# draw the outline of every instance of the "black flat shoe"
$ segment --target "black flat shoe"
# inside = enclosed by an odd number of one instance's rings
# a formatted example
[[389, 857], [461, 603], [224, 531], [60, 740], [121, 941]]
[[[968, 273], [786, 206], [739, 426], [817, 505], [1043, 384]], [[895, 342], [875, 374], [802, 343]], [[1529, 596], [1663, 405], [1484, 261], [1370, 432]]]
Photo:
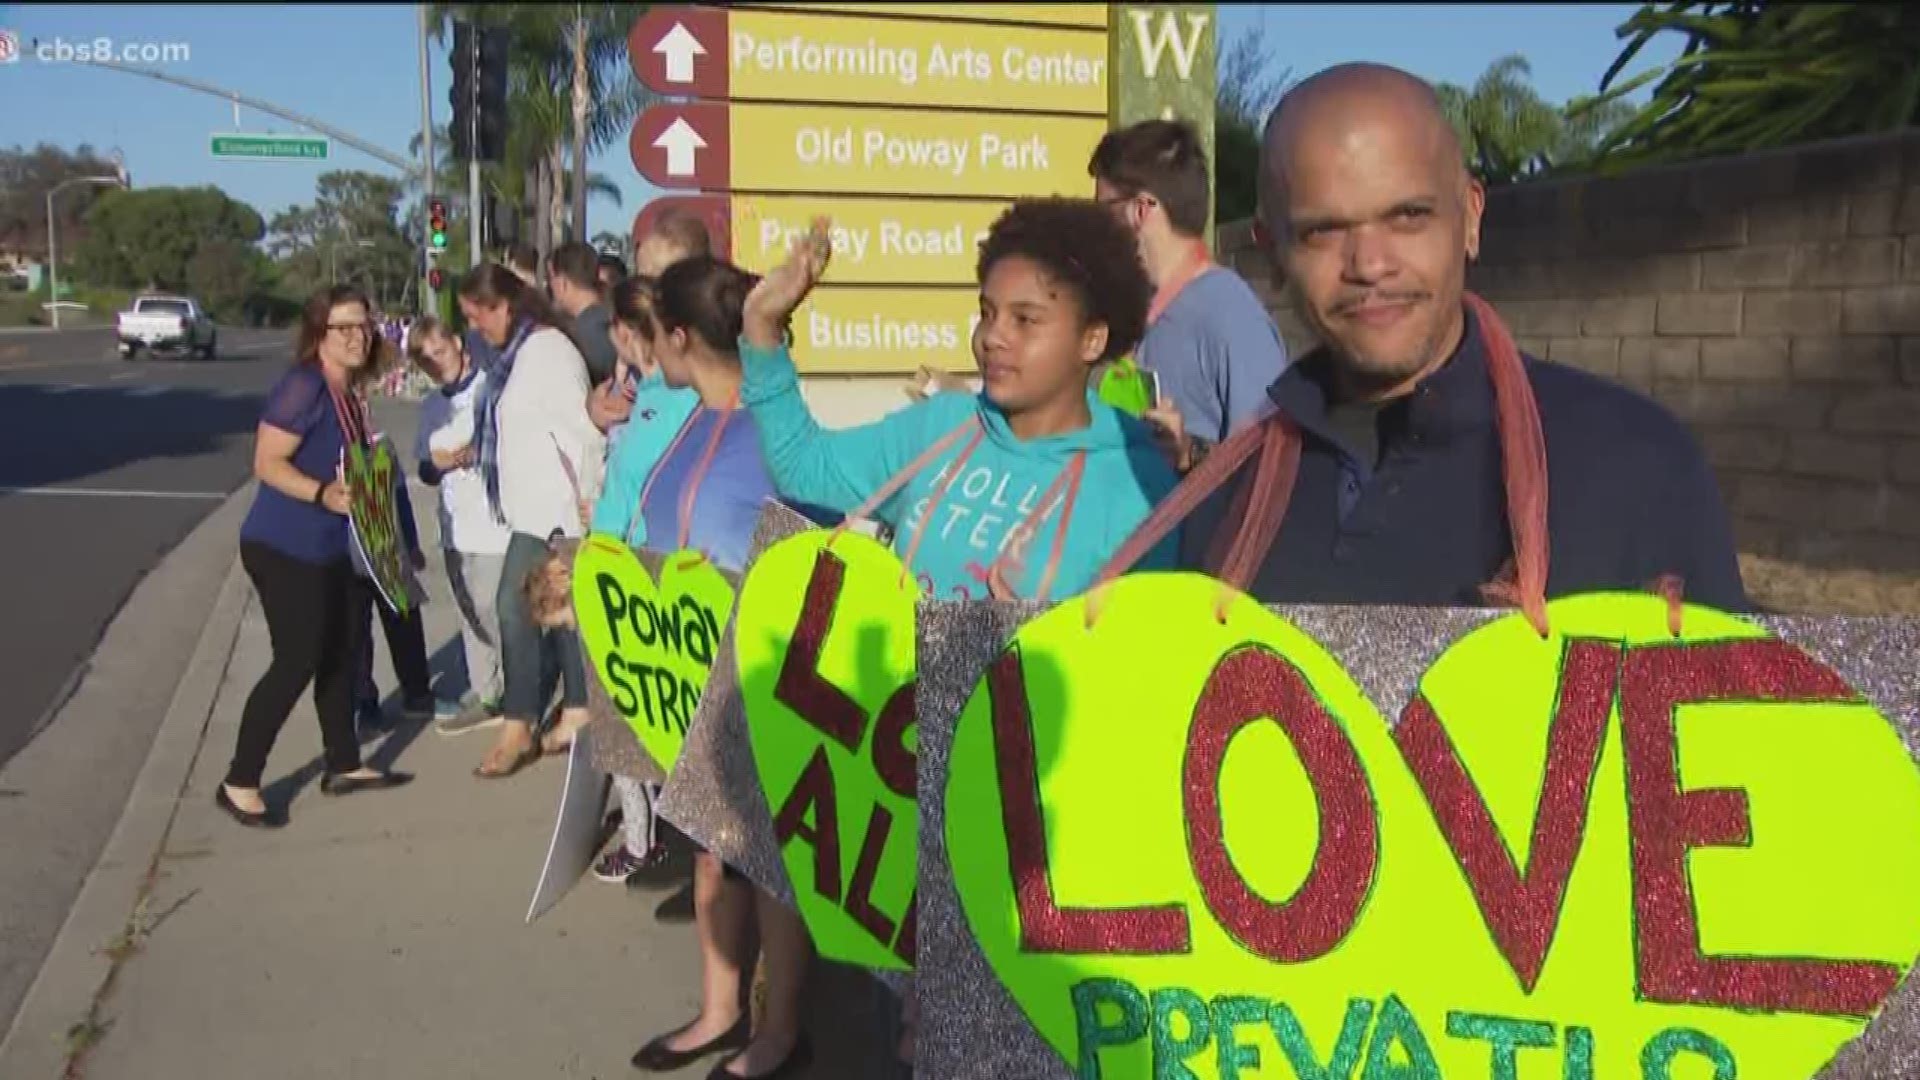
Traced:
[[400, 772], [387, 772], [368, 777], [357, 777], [348, 775], [330, 774], [323, 775], [320, 785], [323, 794], [329, 796], [342, 796], [361, 791], [383, 790], [402, 786], [412, 781], [412, 774]]
[[786, 1058], [771, 1071], [753, 1076], [728, 1071], [727, 1067], [738, 1055], [729, 1058], [718, 1065], [709, 1073], [707, 1080], [790, 1080], [801, 1075], [812, 1064], [812, 1049], [804, 1032], [798, 1038]]
[[258, 814], [241, 809], [228, 795], [225, 784], [221, 784], [216, 789], [214, 801], [217, 806], [242, 825], [251, 828], [275, 829], [284, 825], [284, 820], [274, 813], [271, 807]]
[[744, 1015], [731, 1029], [706, 1044], [686, 1050], [677, 1051], [667, 1048], [667, 1041], [685, 1028], [655, 1038], [636, 1052], [630, 1062], [635, 1069], [652, 1072], [669, 1072], [678, 1070], [699, 1059], [720, 1051], [741, 1049], [749, 1040], [749, 1021]]

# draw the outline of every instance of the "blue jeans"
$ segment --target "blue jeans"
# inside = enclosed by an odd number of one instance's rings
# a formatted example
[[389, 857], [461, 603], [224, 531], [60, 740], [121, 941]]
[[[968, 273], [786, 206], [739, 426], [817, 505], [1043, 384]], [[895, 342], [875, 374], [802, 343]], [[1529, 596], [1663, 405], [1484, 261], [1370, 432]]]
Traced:
[[528, 574], [544, 559], [549, 547], [544, 539], [517, 532], [510, 538], [496, 599], [500, 632], [504, 685], [500, 712], [505, 719], [539, 726], [550, 694], [551, 675], [557, 668], [564, 686], [563, 705], [568, 708], [584, 708], [588, 702], [586, 675], [576, 633], [569, 629], [546, 632], [534, 623], [523, 591]]

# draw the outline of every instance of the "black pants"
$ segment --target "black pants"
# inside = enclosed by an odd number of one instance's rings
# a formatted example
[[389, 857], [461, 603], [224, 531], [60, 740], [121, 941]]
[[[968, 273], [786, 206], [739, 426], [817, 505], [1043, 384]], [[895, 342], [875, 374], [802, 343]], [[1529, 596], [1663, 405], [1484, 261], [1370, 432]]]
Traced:
[[405, 705], [432, 704], [431, 675], [420, 606], [413, 605], [405, 616], [394, 613], [380, 597], [376, 586], [365, 578], [355, 577], [358, 609], [363, 612], [361, 642], [355, 665], [355, 696], [359, 704], [378, 707], [379, 694], [374, 677], [374, 647], [370, 624], [371, 617], [377, 613], [388, 648], [389, 654]]
[[271, 749], [289, 715], [310, 682], [322, 733], [327, 771], [342, 774], [362, 767], [353, 713], [355, 662], [367, 629], [367, 615], [350, 562], [343, 558], [325, 567], [298, 560], [262, 543], [242, 542], [241, 559], [257, 593], [268, 624], [272, 647], [272, 662], [245, 702], [235, 753], [226, 780], [237, 788], [258, 788]]

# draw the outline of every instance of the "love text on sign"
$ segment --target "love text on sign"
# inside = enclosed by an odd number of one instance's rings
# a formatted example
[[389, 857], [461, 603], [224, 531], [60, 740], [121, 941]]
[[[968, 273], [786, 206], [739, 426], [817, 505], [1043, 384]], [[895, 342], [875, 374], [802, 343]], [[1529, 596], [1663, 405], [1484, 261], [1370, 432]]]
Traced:
[[[966, 939], [922, 937], [921, 995], [932, 1047], [959, 1043], [942, 1025], [988, 1022], [976, 1008], [959, 1011], [940, 975], [980, 958], [1047, 1047], [1078, 1077], [1647, 1078], [1813, 1078], [1880, 1013], [1920, 949], [1920, 773], [1880, 700], [1914, 723], [1920, 685], [1874, 678], [1878, 699], [1762, 624], [1688, 606], [1677, 638], [1659, 598], [1610, 594], [1556, 601], [1544, 641], [1518, 615], [1491, 619], [1412, 667], [1394, 649], [1420, 648], [1405, 612], [1383, 613], [1343, 656], [1379, 686], [1384, 673], [1426, 670], [1392, 725], [1344, 666], [1311, 636], [1242, 597], [1213, 619], [1217, 583], [1194, 575], [1141, 575], [1120, 581], [1090, 628], [1084, 600], [1061, 604], [980, 652], [984, 669], [956, 719], [923, 713], [922, 733], [952, 724], [944, 785], [943, 839], [952, 881], [921, 883], [935, 906], [957, 897]], [[968, 604], [922, 609], [921, 641], [953, 665], [955, 635], [981, 632]], [[1860, 633], [1860, 645], [1920, 640], [1912, 626]], [[1013, 1068], [985, 1048], [980, 1069]], [[947, 925], [937, 906], [921, 925]]]

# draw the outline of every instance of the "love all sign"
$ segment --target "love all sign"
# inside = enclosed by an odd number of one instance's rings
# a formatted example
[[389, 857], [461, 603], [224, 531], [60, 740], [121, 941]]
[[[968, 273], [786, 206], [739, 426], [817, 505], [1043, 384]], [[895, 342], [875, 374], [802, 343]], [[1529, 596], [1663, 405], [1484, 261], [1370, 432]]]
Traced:
[[919, 588], [889, 549], [865, 535], [812, 529], [779, 541], [760, 553], [743, 580], [735, 633], [740, 689], [753, 755], [798, 909], [823, 957], [871, 968], [903, 970], [913, 967], [917, 830], [913, 619]]
[[[920, 610], [921, 788], [930, 794], [920, 889], [920, 1073], [945, 1076], [1583, 1080], [1910, 1076], [1917, 1052], [1877, 1023], [1920, 948], [1920, 771], [1899, 727], [1920, 724], [1919, 627], [1901, 620], [1749, 620], [1689, 605], [1675, 637], [1661, 598], [1610, 593], [1555, 601], [1544, 640], [1517, 614], [1301, 608], [1291, 620], [1238, 595], [1214, 618], [1218, 582], [1192, 574], [1140, 574], [1117, 581], [1090, 625], [1085, 597], [1055, 606], [929, 605]], [[1781, 633], [1822, 643], [1821, 658]]]
[[375, 440], [370, 449], [350, 441], [345, 451], [342, 472], [350, 492], [350, 531], [370, 576], [389, 609], [404, 615], [411, 607], [408, 570], [396, 500], [399, 488], [391, 443], [383, 437]]
[[661, 557], [658, 583], [632, 550], [613, 537], [593, 533], [580, 544], [573, 565], [572, 589], [576, 622], [590, 662], [616, 710], [627, 722], [642, 746], [663, 771], [671, 771], [678, 758], [710, 674], [721, 635], [734, 603], [734, 588], [721, 571], [697, 551], [683, 551]]

